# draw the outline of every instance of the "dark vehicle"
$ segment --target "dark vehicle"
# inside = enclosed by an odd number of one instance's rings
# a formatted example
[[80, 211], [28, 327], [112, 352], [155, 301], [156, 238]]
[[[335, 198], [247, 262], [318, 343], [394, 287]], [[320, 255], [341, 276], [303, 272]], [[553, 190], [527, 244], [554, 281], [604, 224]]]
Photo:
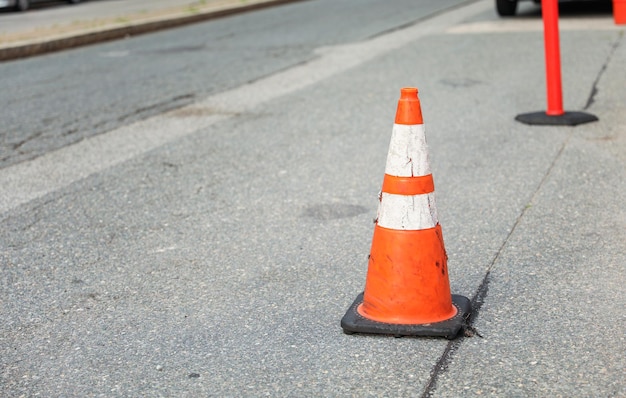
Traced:
[[[49, 2], [51, 0], [0, 0], [0, 9], [5, 8], [12, 8], [18, 11], [24, 11], [29, 8], [30, 4], [39, 3]], [[68, 3], [73, 4], [79, 3], [82, 0], [67, 0]]]
[[[495, 0], [497, 13], [501, 16], [512, 16], [516, 14], [518, 0]], [[539, 1], [534, 1], [537, 2]]]
[[[496, 10], [499, 16], [512, 16], [516, 14], [517, 8], [517, 4], [519, 0], [495, 0]], [[541, 3], [541, 0], [532, 0], [537, 4]], [[584, 1], [600, 1], [598, 0], [581, 0]], [[561, 2], [565, 0], [558, 1]]]

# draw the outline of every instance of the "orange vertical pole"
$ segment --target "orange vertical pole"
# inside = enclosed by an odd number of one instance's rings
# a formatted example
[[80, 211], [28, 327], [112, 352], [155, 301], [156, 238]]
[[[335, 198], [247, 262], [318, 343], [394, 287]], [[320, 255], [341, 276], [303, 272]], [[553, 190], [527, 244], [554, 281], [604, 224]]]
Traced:
[[562, 96], [562, 89], [559, 36], [558, 20], [559, 16], [558, 11], [558, 0], [542, 0], [542, 12], [544, 27], [544, 35], [547, 91], [547, 107], [546, 114], [552, 116], [564, 115]]
[[559, 16], [558, 7], [558, 0], [542, 0], [542, 14], [544, 25], [544, 38], [546, 73], [547, 101], [547, 107], [546, 111], [533, 112], [520, 114], [515, 117], [515, 120], [525, 124], [534, 125], [562, 125], [575, 126], [580, 124], [599, 120], [596, 116], [583, 112], [565, 112], [563, 108], [560, 51], [558, 20]]
[[613, 0], [613, 15], [615, 24], [626, 24], [626, 0]]

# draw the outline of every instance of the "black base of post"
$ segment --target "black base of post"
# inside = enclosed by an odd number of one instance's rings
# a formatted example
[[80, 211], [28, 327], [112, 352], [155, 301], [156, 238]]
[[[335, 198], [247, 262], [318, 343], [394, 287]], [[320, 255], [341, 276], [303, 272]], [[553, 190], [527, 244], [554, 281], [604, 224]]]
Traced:
[[534, 112], [517, 115], [514, 119], [520, 122], [529, 125], [538, 125], [573, 126], [599, 120], [596, 116], [583, 112], [564, 112], [564, 114], [556, 116], [548, 115], [544, 112]]
[[427, 324], [391, 324], [374, 321], [364, 317], [358, 313], [357, 308], [363, 301], [363, 293], [361, 293], [352, 304], [341, 321], [341, 326], [346, 334], [362, 333], [371, 334], [379, 334], [392, 335], [396, 337], [407, 336], [419, 336], [442, 337], [450, 339], [454, 339], [465, 324], [471, 312], [471, 303], [466, 297], [458, 295], [452, 295], [452, 300], [453, 304], [457, 309], [457, 314], [453, 317], [444, 321]]

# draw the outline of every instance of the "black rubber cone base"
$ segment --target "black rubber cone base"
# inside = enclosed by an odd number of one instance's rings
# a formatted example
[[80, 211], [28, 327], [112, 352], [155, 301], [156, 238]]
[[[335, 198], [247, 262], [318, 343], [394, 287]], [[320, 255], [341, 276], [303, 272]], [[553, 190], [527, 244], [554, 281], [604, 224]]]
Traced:
[[582, 112], [566, 112], [562, 115], [554, 116], [548, 115], [544, 112], [534, 112], [517, 115], [514, 120], [530, 125], [549, 125], [574, 126], [590, 122], [596, 121], [599, 119], [594, 115]]
[[363, 293], [361, 293], [352, 304], [342, 319], [341, 323], [344, 333], [349, 334], [359, 333], [392, 335], [397, 337], [404, 336], [418, 336], [441, 337], [452, 339], [456, 337], [462, 328], [470, 314], [471, 310], [471, 303], [466, 297], [458, 295], [452, 295], [452, 300], [453, 304], [458, 310], [455, 316], [447, 320], [439, 322], [427, 324], [392, 324], [384, 323], [368, 319], [358, 313], [357, 308], [363, 301]]

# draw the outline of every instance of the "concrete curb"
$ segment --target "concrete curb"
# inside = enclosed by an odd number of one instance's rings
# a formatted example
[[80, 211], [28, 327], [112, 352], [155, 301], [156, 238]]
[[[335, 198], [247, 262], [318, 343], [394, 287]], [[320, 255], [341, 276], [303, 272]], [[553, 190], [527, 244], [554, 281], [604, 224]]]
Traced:
[[111, 40], [158, 31], [236, 14], [304, 0], [269, 0], [245, 5], [236, 5], [231, 7], [208, 11], [190, 15], [176, 15], [145, 21], [134, 22], [123, 26], [108, 27], [76, 32], [47, 39], [21, 43], [0, 48], [0, 61], [5, 61], [28, 57]]

